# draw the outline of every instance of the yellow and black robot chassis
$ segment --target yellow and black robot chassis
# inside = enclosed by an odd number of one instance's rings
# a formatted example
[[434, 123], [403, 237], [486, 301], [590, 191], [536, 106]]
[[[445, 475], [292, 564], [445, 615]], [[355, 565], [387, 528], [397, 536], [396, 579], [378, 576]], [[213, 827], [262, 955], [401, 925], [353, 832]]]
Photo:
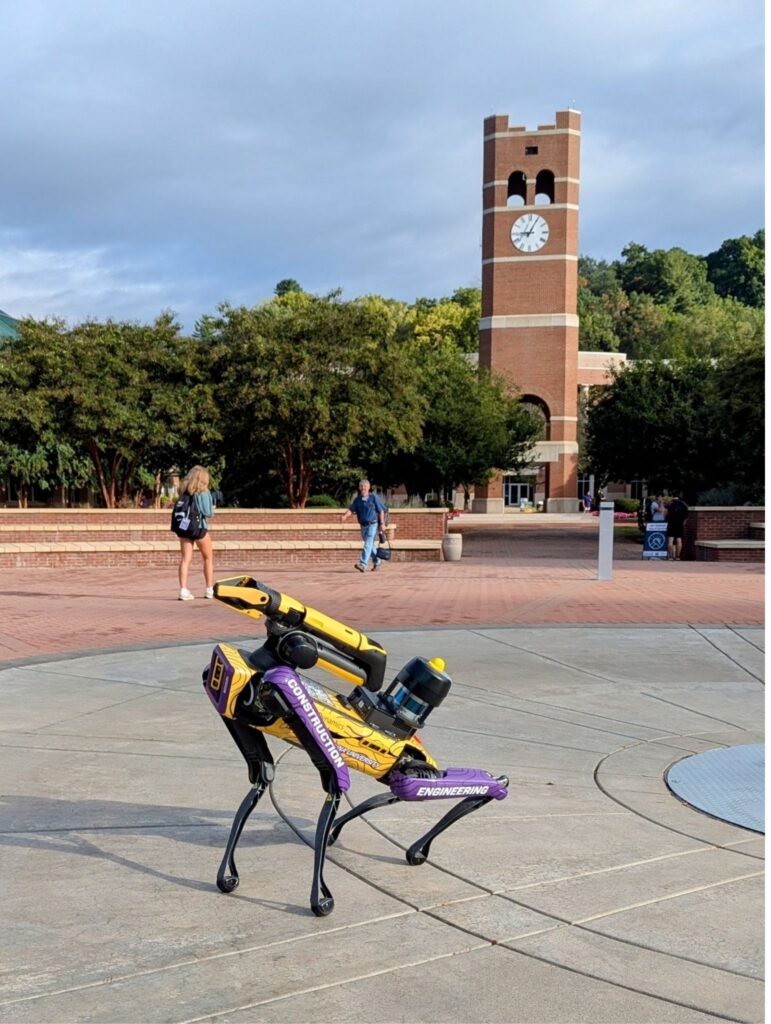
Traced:
[[[450, 767], [441, 770], [416, 735], [433, 709], [441, 704], [452, 686], [441, 659], [411, 658], [383, 693], [387, 653], [379, 643], [343, 624], [245, 575], [217, 582], [214, 597], [249, 617], [266, 619], [267, 640], [253, 652], [222, 643], [216, 646], [203, 677], [205, 690], [246, 761], [251, 787], [235, 816], [216, 882], [222, 892], [232, 892], [240, 882], [233, 854], [247, 819], [274, 776], [274, 764], [264, 733], [304, 749], [319, 772], [326, 797], [319, 816], [315, 838], [314, 870], [310, 900], [312, 912], [320, 917], [330, 913], [335, 903], [323, 876], [326, 847], [335, 842], [345, 824], [365, 812], [400, 801], [458, 800], [449, 811], [406, 851], [409, 865], [423, 864], [434, 838], [456, 821], [494, 799], [507, 797], [508, 778], [493, 777], [484, 770]], [[341, 794], [350, 788], [349, 768], [370, 775], [386, 785], [386, 791], [364, 801], [334, 822]], [[341, 694], [302, 677], [298, 672], [317, 666], [354, 685], [349, 693]]]

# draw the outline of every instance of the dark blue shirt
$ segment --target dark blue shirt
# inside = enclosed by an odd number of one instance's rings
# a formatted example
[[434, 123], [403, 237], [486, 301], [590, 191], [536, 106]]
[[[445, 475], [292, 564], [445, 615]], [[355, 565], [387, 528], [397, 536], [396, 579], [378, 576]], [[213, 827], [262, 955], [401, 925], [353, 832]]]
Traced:
[[355, 514], [360, 525], [365, 525], [377, 522], [379, 513], [386, 511], [386, 507], [380, 498], [375, 493], [370, 493], [365, 500], [360, 494], [354, 500], [349, 507], [350, 511]]

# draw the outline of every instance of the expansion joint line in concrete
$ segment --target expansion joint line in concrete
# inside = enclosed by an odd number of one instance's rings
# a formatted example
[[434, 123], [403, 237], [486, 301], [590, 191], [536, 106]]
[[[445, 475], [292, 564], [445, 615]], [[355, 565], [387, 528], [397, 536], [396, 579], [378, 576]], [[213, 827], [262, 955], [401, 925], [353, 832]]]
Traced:
[[728, 850], [737, 854], [759, 860], [763, 860], [753, 854], [731, 848], [733, 844], [723, 844], [712, 841], [663, 823], [631, 806], [609, 792], [602, 783], [599, 776], [602, 766], [611, 758], [625, 751], [651, 743], [660, 742], [667, 739], [686, 738], [681, 736], [662, 736], [621, 747], [604, 755], [597, 763], [593, 771], [593, 778], [596, 786], [608, 799], [623, 807], [636, 816], [664, 830], [704, 844], [712, 848]]
[[714, 642], [710, 637], [706, 636], [700, 629], [695, 626], [691, 625], [690, 628], [710, 644], [716, 650], [740, 669], [748, 675], [764, 686], [765, 684], [764, 679], [753, 672]]
[[656, 694], [649, 693], [645, 691], [639, 691], [644, 696], [681, 709], [698, 716], [712, 720], [739, 730], [743, 732], [747, 731], [744, 727], [729, 721], [706, 713], [677, 702], [666, 699]]
[[[404, 899], [401, 895], [388, 891], [364, 875], [332, 858], [337, 867], [380, 892], [403, 902], [417, 913], [421, 913], [447, 926], [481, 940], [486, 946], [472, 948], [484, 948], [488, 945], [496, 945], [510, 948], [520, 954], [610, 985], [670, 1004], [710, 1014], [718, 1019], [737, 1020], [706, 1008], [699, 1007], [694, 1004], [666, 998], [651, 992], [592, 974], [508, 945], [508, 943], [533, 935], [565, 928], [572, 928], [600, 935], [611, 941], [692, 963], [709, 969], [756, 980], [749, 975], [719, 967], [678, 954], [674, 954], [630, 940], [608, 935], [586, 926], [592, 922], [642, 906], [653, 905], [696, 892], [715, 888], [741, 879], [760, 876], [764, 872], [755, 872], [689, 889], [628, 907], [618, 908], [582, 919], [573, 920], [548, 912], [509, 895], [510, 890], [498, 891], [482, 886], [463, 875], [433, 862], [427, 861], [434, 869], [480, 890], [477, 896], [471, 896], [449, 901], [454, 904], [486, 899], [497, 896], [555, 922], [552, 926], [527, 932], [509, 939], [491, 940], [488, 936], [446, 919], [431, 908], [421, 908]], [[362, 822], [393, 845], [403, 850], [404, 846], [396, 841], [366, 816], [362, 816]], [[278, 812], [290, 827], [307, 846], [312, 844], [293, 824], [291, 820], [280, 810], [271, 791], [271, 797]], [[194, 1024], [207, 1018], [197, 1018], [178, 1024]], [[289, 750], [282, 753], [281, 758], [293, 752]], [[271, 1000], [291, 998], [287, 995]], [[389, 972], [401, 969], [393, 966]], [[712, 847], [704, 846], [703, 850], [707, 851]], [[261, 1002], [251, 1006], [265, 1005]], [[461, 955], [457, 952], [449, 955]], [[225, 1012], [236, 1012], [232, 1009]]]

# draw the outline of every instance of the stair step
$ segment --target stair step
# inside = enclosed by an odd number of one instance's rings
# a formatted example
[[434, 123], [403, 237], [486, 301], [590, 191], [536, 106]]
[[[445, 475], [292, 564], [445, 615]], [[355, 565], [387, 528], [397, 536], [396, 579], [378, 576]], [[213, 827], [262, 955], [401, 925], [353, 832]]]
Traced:
[[[99, 523], [95, 524], [66, 524], [0, 525], [0, 544], [17, 543], [61, 543], [109, 541], [152, 541], [175, 540], [167, 524], [131, 524]], [[259, 535], [271, 540], [281, 541], [302, 540], [347, 540], [360, 537], [358, 526], [329, 523], [291, 525], [268, 523], [236, 524], [215, 522], [211, 527], [212, 536], [217, 540], [253, 540]], [[396, 531], [395, 525], [389, 525], [389, 536], [392, 540]]]

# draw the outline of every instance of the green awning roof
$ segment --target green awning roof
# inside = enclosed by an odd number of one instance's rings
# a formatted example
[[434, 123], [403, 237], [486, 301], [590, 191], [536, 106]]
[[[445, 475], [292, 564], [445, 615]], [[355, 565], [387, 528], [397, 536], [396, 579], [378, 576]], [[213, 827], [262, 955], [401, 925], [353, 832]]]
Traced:
[[0, 309], [0, 338], [19, 339], [18, 327], [19, 321]]

